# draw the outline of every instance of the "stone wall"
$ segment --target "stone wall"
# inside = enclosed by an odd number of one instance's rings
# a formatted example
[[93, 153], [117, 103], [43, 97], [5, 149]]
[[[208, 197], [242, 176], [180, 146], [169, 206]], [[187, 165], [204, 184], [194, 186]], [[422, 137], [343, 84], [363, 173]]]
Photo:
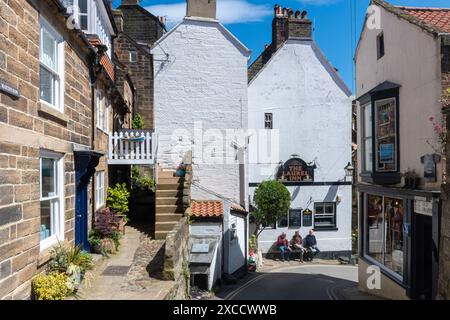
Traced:
[[187, 297], [189, 290], [189, 253], [190, 249], [189, 232], [189, 225], [185, 216], [172, 231], [171, 231], [166, 238], [164, 264], [163, 276], [165, 280], [175, 281], [175, 285], [169, 294], [165, 299], [183, 299]]
[[[64, 211], [64, 239], [70, 243], [74, 241], [75, 185], [73, 144], [89, 147], [91, 140], [92, 122], [90, 78], [87, 60], [89, 50], [82, 43], [77, 34], [67, 29], [63, 18], [52, 1], [37, 1], [15, 0], [0, 0], [0, 78], [20, 90], [21, 98], [15, 99], [0, 92], [0, 299], [21, 299], [30, 297], [30, 286], [32, 277], [38, 273], [49, 259], [49, 249], [41, 251], [40, 240], [40, 153], [43, 149], [61, 154], [64, 167], [63, 181], [64, 187], [63, 203]], [[64, 107], [62, 113], [41, 103], [39, 96], [40, 68], [39, 63], [40, 31], [39, 16], [45, 17], [49, 22], [65, 39], [65, 88]]]

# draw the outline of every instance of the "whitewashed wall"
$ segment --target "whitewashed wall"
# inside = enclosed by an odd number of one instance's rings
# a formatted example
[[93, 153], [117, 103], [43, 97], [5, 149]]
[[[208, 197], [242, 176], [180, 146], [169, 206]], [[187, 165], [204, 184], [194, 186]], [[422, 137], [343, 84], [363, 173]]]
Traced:
[[[279, 162], [289, 160], [292, 154], [297, 154], [307, 163], [315, 161], [317, 168], [315, 172], [315, 182], [332, 182], [343, 181], [345, 177], [344, 167], [351, 161], [351, 94], [312, 41], [288, 40], [278, 51], [250, 84], [249, 89], [249, 128], [264, 129], [264, 113], [273, 113], [273, 128], [279, 130], [280, 139], [279, 153], [271, 163], [249, 164], [249, 183], [255, 183], [274, 178], [274, 174]], [[311, 197], [313, 201], [308, 208], [314, 211], [314, 202], [335, 201], [338, 194], [343, 200], [337, 204], [337, 231], [317, 231], [316, 235], [322, 251], [340, 251], [351, 250], [351, 186], [301, 186], [299, 187], [289, 187], [292, 197], [291, 209], [306, 208]], [[280, 233], [284, 231], [291, 237], [295, 230], [277, 229], [264, 231], [259, 238], [260, 248], [266, 253]], [[250, 152], [256, 152], [257, 140], [252, 136], [250, 144]], [[302, 237], [307, 235], [308, 228], [301, 228]], [[254, 188], [250, 188], [250, 194], [253, 199]]]
[[[164, 168], [173, 169], [179, 164], [187, 150], [192, 149], [194, 122], [201, 122], [203, 132], [213, 129], [218, 133], [224, 134], [226, 129], [236, 129], [245, 128], [247, 124], [247, 65], [249, 52], [227, 31], [218, 22], [186, 19], [160, 40], [153, 48], [155, 77], [155, 126], [159, 136], [158, 163]], [[207, 189], [220, 194], [239, 203], [239, 168], [237, 164], [215, 163], [210, 165], [201, 163], [202, 153], [195, 147], [193, 157], [194, 180]], [[205, 155], [223, 159], [224, 142], [214, 150], [205, 148], [212, 143], [204, 139], [196, 141], [196, 147], [202, 146]], [[234, 150], [228, 142], [226, 146], [230, 159], [234, 159]], [[193, 190], [192, 199], [204, 199], [204, 194], [199, 195]], [[173, 134], [178, 129], [183, 129], [192, 136], [185, 136], [180, 132]]]

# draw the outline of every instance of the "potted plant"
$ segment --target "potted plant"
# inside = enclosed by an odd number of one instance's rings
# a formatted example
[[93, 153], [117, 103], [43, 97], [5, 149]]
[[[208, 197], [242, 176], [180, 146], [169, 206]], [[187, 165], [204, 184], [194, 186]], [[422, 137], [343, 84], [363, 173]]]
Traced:
[[178, 177], [185, 177], [186, 173], [186, 167], [183, 163], [181, 164], [177, 167], [175, 175]]
[[88, 239], [92, 253], [98, 254], [102, 254], [103, 253], [102, 248], [102, 243], [101, 239], [99, 235], [96, 231], [91, 231]]
[[95, 235], [92, 236], [92, 238], [96, 243], [98, 238], [101, 249], [100, 249], [102, 253], [109, 253], [113, 254], [117, 251], [119, 244], [120, 235], [119, 235], [121, 224], [122, 217], [109, 208], [103, 208], [96, 212], [94, 224], [94, 229]]
[[111, 210], [116, 213], [119, 218], [119, 224], [118, 231], [124, 233], [125, 229], [125, 226], [128, 221], [127, 214], [129, 211], [129, 202], [130, 194], [125, 183], [118, 183], [113, 187], [108, 188], [107, 203], [107, 207]]

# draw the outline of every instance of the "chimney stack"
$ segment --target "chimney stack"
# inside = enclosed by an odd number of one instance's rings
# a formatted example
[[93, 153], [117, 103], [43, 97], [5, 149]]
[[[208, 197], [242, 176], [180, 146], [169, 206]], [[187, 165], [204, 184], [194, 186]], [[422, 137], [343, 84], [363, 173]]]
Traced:
[[186, 16], [189, 17], [198, 17], [203, 18], [216, 19], [216, 0], [187, 0], [187, 11]]
[[125, 5], [140, 5], [140, 0], [122, 0], [122, 3], [120, 4]]
[[118, 32], [123, 32], [123, 15], [122, 11], [118, 10], [113, 10], [113, 12], [114, 20], [118, 30]]
[[280, 47], [284, 42], [290, 38], [312, 38], [312, 22], [307, 17], [307, 11], [300, 12], [298, 9], [294, 14], [294, 11], [289, 8], [282, 8], [278, 5], [275, 5], [274, 10], [274, 17], [272, 25], [272, 45], [276, 46], [276, 48]]

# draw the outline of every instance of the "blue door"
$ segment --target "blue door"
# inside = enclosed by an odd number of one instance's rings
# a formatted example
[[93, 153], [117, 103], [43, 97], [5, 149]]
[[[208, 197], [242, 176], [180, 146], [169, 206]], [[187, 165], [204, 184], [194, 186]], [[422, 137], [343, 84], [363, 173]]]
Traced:
[[90, 251], [90, 248], [88, 238], [88, 225], [89, 221], [88, 214], [88, 185], [92, 176], [95, 172], [95, 169], [99, 163], [99, 160], [102, 154], [92, 151], [74, 151], [75, 161], [75, 173], [76, 193], [75, 216], [75, 244], [81, 246], [83, 250]]

